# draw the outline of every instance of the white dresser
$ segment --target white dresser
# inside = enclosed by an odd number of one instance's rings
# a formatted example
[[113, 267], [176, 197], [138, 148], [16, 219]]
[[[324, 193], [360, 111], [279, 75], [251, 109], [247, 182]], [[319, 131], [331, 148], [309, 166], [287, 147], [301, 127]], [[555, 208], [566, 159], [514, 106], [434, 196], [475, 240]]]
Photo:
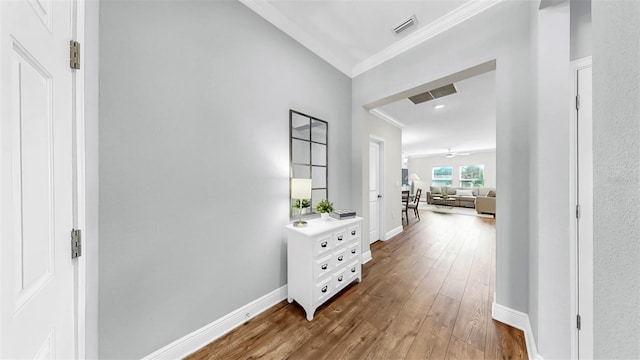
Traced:
[[350, 283], [354, 281], [361, 282], [361, 224], [362, 218], [357, 217], [352, 219], [338, 220], [332, 218], [328, 220], [316, 219], [308, 221], [308, 227], [298, 228], [291, 225], [287, 225], [288, 253], [288, 300], [290, 304], [294, 300], [305, 309], [307, 319], [311, 321], [317, 308]]

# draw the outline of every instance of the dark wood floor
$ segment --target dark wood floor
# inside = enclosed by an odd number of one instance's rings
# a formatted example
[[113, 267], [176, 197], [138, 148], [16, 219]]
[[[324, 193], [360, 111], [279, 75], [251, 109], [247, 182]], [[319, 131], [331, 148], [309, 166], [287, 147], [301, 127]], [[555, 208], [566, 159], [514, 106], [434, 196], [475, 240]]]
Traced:
[[363, 266], [363, 282], [350, 286], [318, 309], [312, 322], [307, 321], [300, 306], [283, 301], [221, 338], [188, 357], [188, 359], [399, 359], [527, 359], [523, 332], [491, 319], [491, 306], [495, 289], [495, 220], [470, 216], [421, 211], [421, 222], [410, 215], [410, 222], [403, 233], [386, 242], [379, 241], [371, 246], [373, 260]]

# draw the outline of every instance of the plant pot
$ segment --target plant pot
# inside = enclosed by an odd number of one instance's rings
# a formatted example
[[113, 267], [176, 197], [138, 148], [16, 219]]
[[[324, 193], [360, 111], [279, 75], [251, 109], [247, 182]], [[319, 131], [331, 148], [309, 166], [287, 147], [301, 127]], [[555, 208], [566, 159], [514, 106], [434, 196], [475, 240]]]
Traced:
[[328, 221], [330, 218], [329, 213], [321, 213], [320, 216], [321, 214], [321, 219], [325, 221]]

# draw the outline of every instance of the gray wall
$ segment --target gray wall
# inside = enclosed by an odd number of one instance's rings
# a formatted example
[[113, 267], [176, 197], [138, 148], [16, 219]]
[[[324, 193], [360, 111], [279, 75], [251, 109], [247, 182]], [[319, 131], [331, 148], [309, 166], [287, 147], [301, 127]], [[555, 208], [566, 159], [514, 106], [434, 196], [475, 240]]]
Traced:
[[593, 20], [593, 100], [594, 142], [594, 312], [594, 356], [601, 359], [636, 359], [640, 357], [640, 208], [640, 95], [640, 1], [594, 1], [592, 10]]
[[[435, 80], [493, 59], [497, 59], [496, 81], [497, 115], [497, 179], [496, 186], [501, 190], [497, 200], [497, 303], [528, 313], [528, 265], [529, 261], [528, 236], [529, 137], [528, 124], [534, 120], [532, 114], [536, 104], [531, 102], [532, 92], [531, 51], [529, 45], [530, 2], [503, 2], [480, 14], [355, 78], [353, 82], [353, 164], [368, 164], [366, 122], [366, 113], [363, 106], [403, 91]], [[361, 210], [366, 206], [366, 172], [360, 167], [354, 165], [353, 182], [354, 204]]]
[[329, 184], [330, 198], [337, 208], [351, 208], [350, 186], [351, 180], [350, 141], [351, 80], [236, 1], [125, 2], [107, 1], [100, 3], [100, 285], [99, 304], [100, 358], [140, 358], [286, 284], [286, 245], [282, 230], [289, 221], [289, 149], [288, 110], [292, 108], [329, 121]]

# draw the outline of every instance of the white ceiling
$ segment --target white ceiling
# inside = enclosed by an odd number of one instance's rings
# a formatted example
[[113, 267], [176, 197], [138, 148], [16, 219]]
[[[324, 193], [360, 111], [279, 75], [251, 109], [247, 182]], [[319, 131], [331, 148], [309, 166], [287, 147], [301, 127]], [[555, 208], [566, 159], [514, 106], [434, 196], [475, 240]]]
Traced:
[[[356, 76], [378, 65], [502, 1], [501, 0], [309, 0], [239, 0], [244, 4], [319, 56], [350, 77]], [[397, 37], [392, 30], [415, 14], [419, 23]]]
[[[405, 126], [402, 130], [402, 139], [403, 157], [438, 155], [445, 155], [450, 147], [453, 152], [470, 153], [495, 150], [496, 138], [496, 128], [495, 71], [491, 71], [453, 84], [457, 87], [458, 93], [415, 105], [408, 98], [377, 108]], [[441, 109], [433, 109], [438, 104], [447, 105]]]
[[344, 57], [345, 62], [354, 65], [361, 62], [400, 39], [392, 30], [415, 14], [419, 21], [418, 27], [431, 23], [466, 2], [468, 0], [432, 1], [346, 1], [270, 1], [270, 4], [298, 26], [305, 29], [311, 36], [327, 46], [329, 50]]
[[[504, 0], [238, 0], [348, 76], [354, 77], [410, 49], [469, 18]], [[403, 130], [403, 157], [446, 153], [448, 147], [457, 152], [471, 152], [495, 148], [495, 86], [494, 71], [456, 83], [459, 93], [434, 101], [414, 105], [407, 99], [378, 108], [407, 126]], [[415, 14], [418, 24], [396, 37], [393, 29]], [[447, 107], [441, 110], [432, 109], [435, 103], [445, 103]]]

